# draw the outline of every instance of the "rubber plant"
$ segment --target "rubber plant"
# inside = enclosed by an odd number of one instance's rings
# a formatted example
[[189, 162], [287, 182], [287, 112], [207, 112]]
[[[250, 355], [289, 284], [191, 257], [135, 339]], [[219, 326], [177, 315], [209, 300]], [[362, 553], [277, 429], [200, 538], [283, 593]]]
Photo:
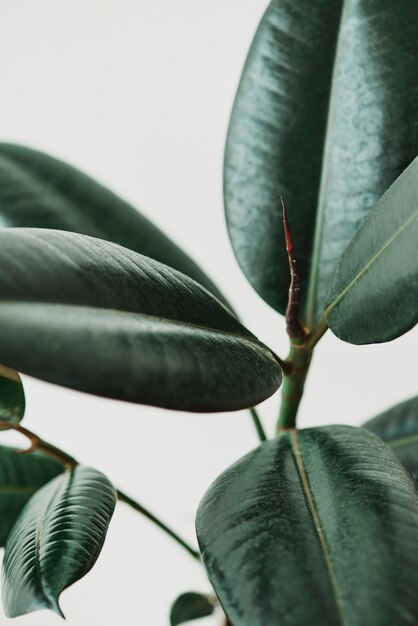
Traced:
[[[2, 602], [10, 618], [45, 607], [60, 613], [59, 594], [91, 569], [100, 552], [117, 499], [130, 505], [166, 531], [205, 566], [214, 590], [213, 596], [188, 591], [171, 608], [171, 625], [210, 615], [219, 604], [231, 626], [303, 626], [307, 624], [391, 626], [418, 624], [418, 490], [418, 398], [411, 399], [358, 427], [347, 426], [297, 427], [298, 408], [314, 348], [328, 328], [342, 340], [356, 345], [391, 341], [415, 326], [418, 312], [418, 2], [409, 0], [272, 0], [259, 26], [245, 64], [232, 113], [225, 151], [225, 200], [227, 224], [232, 245], [243, 272], [258, 294], [286, 319], [290, 345], [288, 357], [280, 358], [244, 327], [224, 297], [198, 266], [135, 209], [83, 174], [56, 159], [26, 147], [2, 143], [0, 150], [0, 282], [1, 428], [19, 430], [31, 443], [27, 450], [0, 447], [0, 541], [5, 547]], [[19, 372], [93, 394], [177, 410], [202, 412], [250, 409], [260, 440], [259, 446], [224, 472], [205, 493], [197, 513], [198, 551], [98, 471], [79, 465], [74, 457], [43, 440], [21, 425], [25, 402]], [[254, 406], [274, 393], [284, 379], [276, 438], [267, 440]]]

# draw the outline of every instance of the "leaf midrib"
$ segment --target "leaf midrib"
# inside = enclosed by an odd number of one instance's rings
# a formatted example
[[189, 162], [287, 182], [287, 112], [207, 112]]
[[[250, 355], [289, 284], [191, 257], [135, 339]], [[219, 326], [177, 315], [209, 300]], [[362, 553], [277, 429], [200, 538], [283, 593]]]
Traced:
[[357, 284], [364, 274], [368, 272], [379, 258], [404, 230], [418, 215], [418, 209], [413, 213], [409, 217], [384, 243], [381, 247], [366, 263], [361, 270], [356, 273], [352, 279], [340, 293], [326, 308], [324, 314], [326, 318], [330, 313], [339, 303], [350, 290]]
[[414, 442], [418, 442], [418, 434], [412, 434], [404, 437], [396, 438], [392, 440], [386, 442], [387, 444], [388, 445], [392, 448], [400, 447], [404, 445], [407, 445]]
[[252, 343], [272, 354], [276, 361], [276, 357], [270, 348], [261, 343], [259, 339], [248, 330], [249, 335], [242, 334], [232, 331], [213, 328], [212, 327], [185, 321], [162, 317], [146, 313], [131, 311], [123, 309], [117, 309], [98, 307], [90, 305], [67, 303], [56, 303], [49, 301], [41, 302], [43, 301], [9, 300], [0, 300], [0, 302], [14, 306], [26, 305], [47, 306], [79, 309], [97, 310], [106, 311], [129, 316], [149, 318], [156, 321], [177, 326], [185, 326], [194, 329], [201, 330], [207, 332], [235, 338]]
[[325, 217], [325, 208], [324, 195], [327, 187], [329, 176], [329, 159], [330, 147], [332, 140], [333, 131], [335, 127], [336, 108], [337, 74], [339, 70], [339, 63], [341, 56], [342, 44], [341, 31], [348, 5], [348, 0], [343, 0], [338, 30], [337, 37], [332, 75], [327, 118], [324, 141], [323, 145], [321, 174], [318, 194], [317, 209], [311, 265], [308, 282], [308, 288], [306, 312], [306, 322], [308, 327], [312, 326], [314, 321], [317, 298], [317, 289], [319, 270], [319, 263]]
[[[69, 479], [73, 473], [66, 472], [60, 476], [60, 481], [57, 481], [56, 489], [49, 499], [45, 507], [43, 507], [43, 516], [36, 522], [35, 535], [35, 552], [34, 559], [36, 571], [37, 571], [42, 594], [43, 594], [45, 602], [51, 606], [51, 600], [52, 591], [49, 587], [48, 583], [43, 574], [42, 564], [40, 559], [41, 543], [41, 536], [44, 524], [45, 517], [49, 511], [54, 505], [55, 500], [58, 493], [61, 489], [61, 482], [63, 480], [67, 480], [69, 483]], [[52, 605], [54, 605], [53, 601]]]
[[335, 603], [340, 620], [341, 626], [348, 626], [345, 616], [343, 605], [336, 575], [324, 533], [322, 529], [322, 525], [311, 488], [307, 471], [304, 462], [298, 439], [298, 431], [294, 429], [290, 431], [290, 439], [293, 453], [302, 488], [312, 519], [314, 527], [319, 543], [334, 594]]

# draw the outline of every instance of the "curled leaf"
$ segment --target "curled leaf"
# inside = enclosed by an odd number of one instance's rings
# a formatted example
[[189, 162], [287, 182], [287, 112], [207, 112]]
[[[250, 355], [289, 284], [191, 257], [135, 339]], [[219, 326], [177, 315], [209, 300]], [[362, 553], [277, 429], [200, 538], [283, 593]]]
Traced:
[[4, 546], [8, 536], [21, 511], [32, 495], [52, 479], [63, 471], [63, 465], [39, 452], [22, 453], [18, 450], [4, 446], [0, 446], [0, 546]]
[[192, 592], [181, 594], [172, 605], [170, 615], [170, 622], [171, 626], [178, 626], [186, 622], [200, 618], [206, 617], [212, 614], [214, 610], [214, 601], [208, 596], [200, 593]]
[[71, 471], [58, 476], [34, 494], [25, 506], [12, 530], [6, 543], [3, 570], [3, 603], [7, 617], [14, 617], [45, 608], [62, 615], [59, 605], [59, 596], [65, 589], [85, 575], [93, 566], [101, 551], [116, 502], [116, 493], [108, 479], [101, 473], [94, 469], [78, 466]]

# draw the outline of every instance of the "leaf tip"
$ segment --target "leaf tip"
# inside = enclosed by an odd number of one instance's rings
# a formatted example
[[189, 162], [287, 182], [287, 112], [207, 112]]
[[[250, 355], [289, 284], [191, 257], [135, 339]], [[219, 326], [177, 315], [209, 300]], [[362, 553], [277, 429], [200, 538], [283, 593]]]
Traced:
[[60, 601], [60, 596], [51, 600], [51, 604], [48, 608], [64, 620], [66, 620], [65, 614], [63, 612], [60, 606], [59, 599]]

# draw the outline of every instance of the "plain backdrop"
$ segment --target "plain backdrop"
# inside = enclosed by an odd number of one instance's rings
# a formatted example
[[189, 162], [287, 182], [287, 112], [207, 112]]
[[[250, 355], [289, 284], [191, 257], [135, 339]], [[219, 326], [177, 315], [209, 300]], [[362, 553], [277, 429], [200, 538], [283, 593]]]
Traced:
[[[222, 187], [223, 145], [231, 106], [245, 55], [257, 23], [267, 4], [266, 0], [53, 0], [0, 0], [0, 140], [22, 143], [56, 155], [92, 175], [139, 208], [196, 259], [221, 287], [252, 331], [284, 357], [287, 349], [283, 319], [262, 302], [242, 276], [229, 245], [223, 216]], [[73, 392], [24, 377], [28, 407], [24, 424], [86, 463], [102, 470], [118, 485], [162, 517], [194, 543], [194, 514], [200, 498], [212, 480], [226, 467], [257, 444], [255, 433], [247, 413], [195, 415], [126, 404]], [[169, 603], [182, 591], [210, 589], [202, 569], [181, 548], [125, 505], [118, 505], [103, 552], [92, 572], [62, 595], [62, 607], [69, 625], [167, 626]], [[300, 415], [301, 426], [329, 423], [358, 423], [417, 392], [415, 359], [418, 333], [414, 331], [392, 343], [361, 348], [344, 344], [328, 333], [316, 351]], [[53, 626], [62, 623], [59, 617], [44, 611], [17, 619], [16, 626]], [[272, 434], [278, 406], [278, 395], [260, 406], [266, 426]], [[201, 621], [202, 626], [220, 622], [211, 618]], [[0, 624], [11, 623], [0, 613]]]

